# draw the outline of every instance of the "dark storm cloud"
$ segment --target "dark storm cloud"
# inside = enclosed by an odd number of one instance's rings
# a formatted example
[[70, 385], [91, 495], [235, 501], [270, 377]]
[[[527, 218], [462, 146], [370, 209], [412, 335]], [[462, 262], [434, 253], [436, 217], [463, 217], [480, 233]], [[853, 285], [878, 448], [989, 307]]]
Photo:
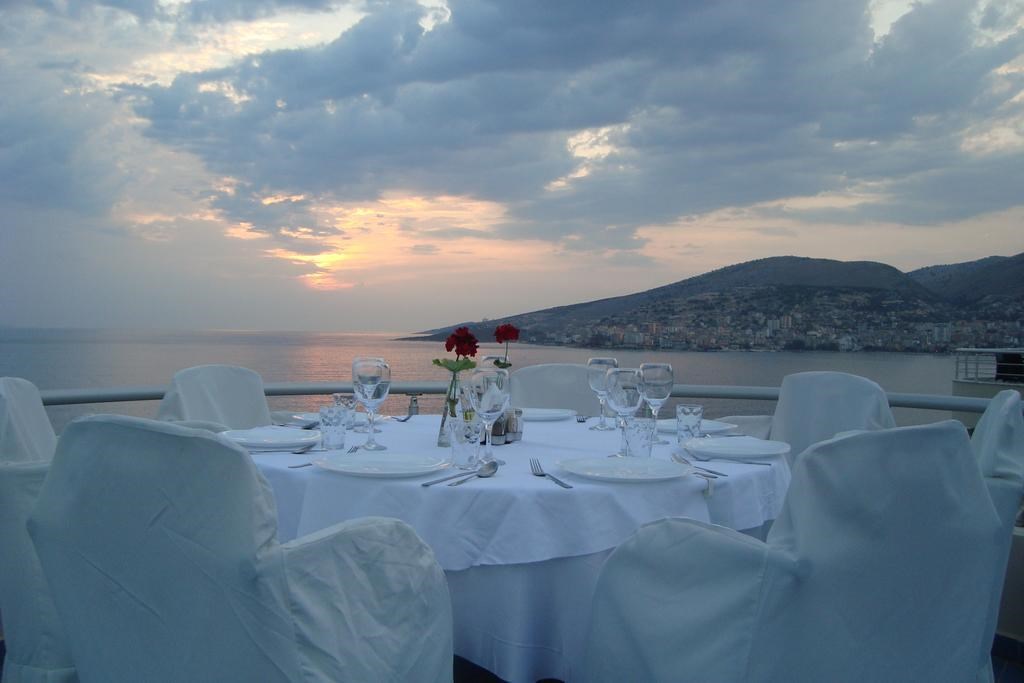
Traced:
[[[914, 6], [877, 42], [871, 32], [867, 1], [833, 3], [805, 0], [769, 3], [452, 0], [440, 23], [435, 12], [411, 1], [374, 1], [358, 6], [366, 13], [356, 25], [326, 45], [256, 54], [223, 69], [181, 74], [168, 86], [121, 85], [152, 140], [195, 154], [210, 171], [239, 181], [234, 194], [212, 193], [212, 206], [297, 251], [316, 248], [293, 233], [337, 234], [312, 211], [320, 201], [371, 201], [387, 191], [468, 196], [502, 203], [509, 215], [493, 237], [549, 239], [571, 249], [637, 249], [636, 228], [727, 207], [848, 189], [868, 183], [884, 189], [885, 201], [802, 215], [809, 220], [878, 220], [923, 224], [955, 220], [1020, 204], [1016, 179], [1024, 169], [1020, 147], [1001, 155], [973, 153], [962, 145], [965, 130], [1021, 116], [1021, 73], [994, 73], [1024, 51], [1020, 4], [1007, 1], [936, 0]], [[59, 104], [27, 108], [19, 91], [19, 104], [0, 104], [0, 123], [27, 133], [20, 147], [0, 147], [0, 164], [23, 169], [23, 178], [0, 193], [41, 196], [59, 185], [80, 189], [66, 194], [69, 203], [102, 205], [105, 184], [81, 175], [82, 141], [95, 121], [73, 121], [50, 137], [42, 131], [61, 128]], [[74, 14], [102, 4], [150, 20], [195, 23], [253, 19], [284, 10], [323, 11], [337, 4], [324, 0], [194, 0], [171, 10], [155, 1], [77, 2], [21, 3]], [[607, 128], [608, 156], [583, 159], [573, 156], [565, 141], [578, 130]], [[55, 60], [45, 66], [55, 76], [88, 67]], [[304, 195], [305, 200], [263, 204], [273, 194]], [[553, 187], [581, 167], [586, 173]]]
[[327, 11], [342, 3], [330, 0], [192, 0], [183, 6], [182, 14], [188, 21], [202, 23], [238, 20], [249, 21], [269, 16], [284, 11]]
[[[361, 22], [326, 46], [261, 54], [225, 70], [180, 76], [172, 85], [138, 91], [137, 112], [150, 121], [149, 136], [197, 153], [218, 173], [238, 175], [251, 186], [337, 199], [369, 199], [390, 188], [473, 196], [506, 203], [514, 216], [502, 232], [556, 240], [584, 234], [593, 247], [630, 248], [633, 227], [727, 206], [840, 189], [859, 180], [890, 183], [896, 196], [867, 210], [864, 217], [921, 222], [961, 218], [1019, 202], [1019, 192], [1003, 179], [1024, 169], [1021, 153], [995, 161], [969, 158], [959, 147], [959, 134], [973, 122], [982, 122], [1007, 108], [1021, 84], [995, 92], [992, 71], [1024, 51], [1020, 29], [997, 41], [981, 42], [971, 18], [975, 2], [943, 0], [913, 7], [879, 43], [873, 40], [865, 3], [794, 2], [763, 4], [703, 2], [623, 3], [452, 1], [448, 20], [424, 31], [425, 9], [411, 2], [370, 3]], [[566, 137], [577, 130], [611, 126], [612, 155], [589, 162], [588, 173], [557, 192], [544, 189], [580, 163], [565, 148]], [[1008, 28], [1018, 19], [1005, 4], [983, 15], [988, 28]], [[202, 85], [225, 81], [247, 99], [237, 102]], [[241, 216], [246, 196], [235, 198]]]
[[249, 21], [266, 17], [285, 11], [326, 11], [345, 3], [337, 0], [191, 0], [176, 7], [167, 7], [157, 0], [67, 0], [60, 2], [49, 0], [0, 0], [0, 10], [7, 8], [34, 8], [54, 14], [80, 18], [99, 8], [107, 8], [124, 12], [144, 21], [178, 21], [188, 23], [208, 23], [240, 20]]
[[74, 211], [87, 215], [106, 213], [115, 197], [120, 183], [116, 160], [109, 157], [107, 148], [97, 140], [96, 131], [103, 125], [107, 111], [102, 98], [92, 95], [61, 92], [66, 83], [57, 73], [28, 74], [0, 63], [0, 131], [0, 207], [35, 206]]

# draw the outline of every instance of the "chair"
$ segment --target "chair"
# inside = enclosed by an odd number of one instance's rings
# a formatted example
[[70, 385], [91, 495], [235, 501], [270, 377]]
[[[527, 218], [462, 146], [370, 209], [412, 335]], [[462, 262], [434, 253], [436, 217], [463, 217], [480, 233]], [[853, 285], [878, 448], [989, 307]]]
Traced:
[[827, 371], [815, 371], [791, 374], [784, 377], [773, 416], [730, 416], [719, 418], [723, 421], [737, 424], [742, 432], [754, 436], [787, 442], [791, 447], [788, 457], [791, 467], [795, 458], [810, 445], [846, 431], [888, 429], [896, 425], [884, 390], [877, 383], [862, 377], [846, 373]]
[[216, 431], [219, 425], [223, 425], [220, 431], [227, 429], [244, 429], [271, 424], [272, 420], [264, 391], [262, 378], [259, 374], [246, 368], [224, 365], [204, 365], [185, 369], [176, 373], [158, 409], [158, 419], [169, 421], [186, 421], [186, 425]]
[[0, 462], [35, 462], [52, 458], [56, 445], [57, 439], [42, 402], [38, 389], [30, 382], [21, 378], [3, 377], [0, 381]]
[[0, 613], [3, 619], [6, 653], [3, 665], [3, 683], [23, 683], [43, 681], [50, 683], [73, 683], [77, 677], [66, 638], [25, 524], [48, 471], [57, 440], [37, 389], [32, 383], [20, 378], [0, 378], [0, 559]]
[[789, 495], [766, 543], [724, 528], [685, 519], [667, 519], [644, 526], [609, 556], [596, 587], [585, 659], [586, 681], [821, 681], [972, 681], [986, 630], [986, 616], [1002, 529], [962, 424], [949, 420], [935, 424], [847, 434], [810, 446], [795, 463]]
[[452, 614], [445, 578], [431, 551], [404, 522], [379, 517], [346, 521], [280, 546], [277, 542], [274, 499], [247, 452], [210, 432], [139, 418], [106, 415], [79, 419], [66, 428], [28, 526], [83, 680], [104, 681], [439, 681], [452, 679]]
[[978, 682], [994, 680], [991, 662], [991, 648], [999, 616], [1000, 605], [1015, 521], [1024, 495], [1024, 419], [1021, 396], [1017, 391], [1004, 390], [993, 398], [975, 428], [971, 441], [990, 494], [1001, 522], [999, 557], [993, 565], [993, 590], [988, 605], [988, 618], [985, 637], [979, 657]]
[[528, 366], [516, 369], [510, 375], [510, 405], [521, 408], [557, 408], [572, 409], [583, 415], [595, 416], [600, 414], [600, 405], [594, 392], [590, 389], [586, 364], [553, 363]]

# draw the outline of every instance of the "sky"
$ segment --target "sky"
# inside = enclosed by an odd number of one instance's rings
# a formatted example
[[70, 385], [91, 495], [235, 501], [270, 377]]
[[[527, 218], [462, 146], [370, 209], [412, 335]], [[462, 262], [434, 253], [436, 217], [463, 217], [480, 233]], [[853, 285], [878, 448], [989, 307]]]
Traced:
[[786, 255], [885, 262], [902, 270], [1024, 252], [1024, 3], [1019, 0], [776, 0], [772, 2], [549, 0], [0, 0], [0, 326], [361, 331], [414, 331], [641, 291], [751, 259]]

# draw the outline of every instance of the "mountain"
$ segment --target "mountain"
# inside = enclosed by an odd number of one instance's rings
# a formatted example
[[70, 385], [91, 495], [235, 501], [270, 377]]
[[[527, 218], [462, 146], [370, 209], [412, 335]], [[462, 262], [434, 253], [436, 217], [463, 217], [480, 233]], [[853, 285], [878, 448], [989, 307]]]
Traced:
[[994, 256], [963, 263], [925, 267], [908, 273], [911, 279], [952, 303], [962, 306], [990, 304], [1024, 297], [1024, 253], [1009, 257]]
[[[738, 315], [749, 313], [752, 305], [768, 313], [779, 307], [798, 308], [826, 305], [820, 300], [816, 305], [814, 300], [823, 296], [836, 304], [875, 308], [885, 304], [931, 311], [945, 309], [944, 301], [935, 293], [892, 266], [875, 262], [850, 262], [789, 256], [755, 260], [722, 268], [705, 274], [639, 293], [546, 309], [503, 318], [534, 335], [560, 336], [577, 328], [651, 321], [667, 323], [695, 309], [707, 308], [709, 299], [729, 299], [728, 304], [715, 304], [719, 310], [734, 310]], [[429, 340], [443, 338], [459, 324], [483, 330], [491, 322], [465, 322], [423, 332]]]

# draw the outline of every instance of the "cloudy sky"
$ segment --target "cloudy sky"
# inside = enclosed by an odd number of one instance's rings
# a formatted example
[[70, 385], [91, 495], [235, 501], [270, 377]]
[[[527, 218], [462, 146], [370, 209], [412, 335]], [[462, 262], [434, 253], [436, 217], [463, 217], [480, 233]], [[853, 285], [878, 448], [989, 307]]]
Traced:
[[639, 291], [754, 258], [782, 255], [882, 261], [902, 269], [1024, 252], [1024, 4], [1017, 0], [814, 0], [736, 1], [366, 0], [0, 0], [0, 325], [94, 327], [369, 330], [414, 330]]

